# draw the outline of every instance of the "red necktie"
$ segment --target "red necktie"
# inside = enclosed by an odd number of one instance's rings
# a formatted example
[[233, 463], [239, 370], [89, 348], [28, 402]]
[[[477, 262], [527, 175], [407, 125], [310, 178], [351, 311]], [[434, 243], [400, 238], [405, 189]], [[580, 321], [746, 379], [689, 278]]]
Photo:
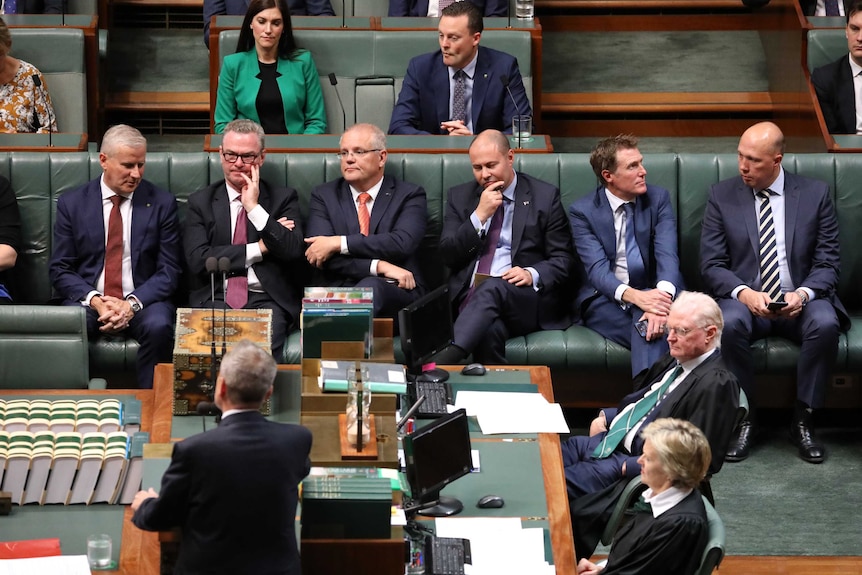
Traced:
[[123, 221], [119, 206], [125, 198], [116, 194], [110, 197], [113, 206], [109, 216], [105, 261], [104, 294], [121, 299], [124, 297], [122, 285], [123, 235]]
[[[248, 287], [247, 270], [246, 273], [228, 278], [227, 285], [226, 302], [232, 309], [242, 309], [246, 304], [248, 300]], [[235, 228], [232, 245], [247, 245], [247, 215], [241, 204], [237, 214]]]
[[369, 193], [364, 192], [358, 195], [359, 202], [358, 213], [358, 217], [360, 229], [360, 233], [365, 236], [369, 236], [370, 216], [367, 206], [367, 202], [372, 198]]

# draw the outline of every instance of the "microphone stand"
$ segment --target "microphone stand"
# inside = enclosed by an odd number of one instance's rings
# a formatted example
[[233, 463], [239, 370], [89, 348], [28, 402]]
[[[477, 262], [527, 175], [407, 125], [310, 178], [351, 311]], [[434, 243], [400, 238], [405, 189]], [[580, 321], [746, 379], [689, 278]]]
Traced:
[[329, 73], [328, 76], [331, 85], [334, 87], [337, 99], [339, 103], [342, 112], [343, 118], [343, 129], [346, 130], [348, 126], [347, 127], [346, 120], [346, 110], [344, 106], [339, 92], [337, 88], [337, 79], [335, 73]]
[[211, 371], [210, 369], [212, 387], [210, 399], [214, 401], [215, 388], [216, 384], [217, 374], [216, 343], [215, 341], [216, 337], [215, 302], [215, 278], [218, 268], [218, 260], [214, 257], [208, 257], [205, 262], [206, 270], [209, 273], [211, 281], [211, 331], [212, 335], [211, 344]]
[[[230, 259], [226, 257], [221, 257], [218, 261], [218, 267], [222, 274], [223, 285], [227, 286], [227, 274], [230, 269]], [[226, 354], [226, 310], [227, 306], [226, 301], [226, 291], [225, 294], [225, 305], [223, 309], [222, 328], [223, 331], [222, 340], [221, 358]]]
[[[520, 116], [520, 110], [514, 97], [509, 86], [509, 80], [508, 76], [504, 74], [500, 76], [500, 80], [509, 96], [515, 108], [516, 116]], [[522, 131], [518, 125], [517, 136], [516, 134], [517, 142], [517, 149], [522, 149]], [[513, 123], [513, 131], [515, 130], [514, 121]]]

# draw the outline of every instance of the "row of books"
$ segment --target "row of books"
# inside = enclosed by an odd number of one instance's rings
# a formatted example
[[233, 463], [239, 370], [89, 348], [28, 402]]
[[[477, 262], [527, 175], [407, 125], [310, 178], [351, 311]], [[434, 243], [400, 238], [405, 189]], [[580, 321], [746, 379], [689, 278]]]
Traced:
[[94, 503], [129, 504], [141, 486], [143, 447], [149, 440], [149, 433], [137, 432], [130, 436], [125, 431], [80, 433], [75, 431], [55, 432], [48, 430], [33, 432], [24, 430], [9, 432], [3, 430], [0, 435], [0, 490], [11, 493], [12, 502], [21, 505], [34, 503], [41, 504], [90, 504]]
[[322, 357], [322, 342], [361, 342], [364, 347], [364, 358], [371, 358], [373, 339], [373, 289], [360, 287], [347, 288], [305, 287], [300, 320], [303, 359]]
[[12, 432], [23, 431], [37, 432], [49, 430], [58, 433], [75, 431], [81, 433], [101, 432], [110, 433], [122, 430], [131, 435], [140, 430], [141, 412], [141, 401], [130, 397], [122, 400], [111, 398], [101, 400], [89, 399], [74, 400], [18, 399], [0, 400], [0, 431]]
[[[367, 376], [365, 383], [372, 393], [385, 393], [406, 394], [406, 371], [404, 366], [400, 364], [369, 362], [360, 362], [361, 369]], [[323, 392], [346, 392], [348, 388], [347, 371], [355, 368], [355, 361], [321, 360], [318, 384]]]
[[335, 538], [340, 539], [386, 539], [390, 537], [391, 511], [393, 494], [390, 479], [382, 477], [328, 476], [310, 476], [302, 482], [301, 535], [303, 539]]

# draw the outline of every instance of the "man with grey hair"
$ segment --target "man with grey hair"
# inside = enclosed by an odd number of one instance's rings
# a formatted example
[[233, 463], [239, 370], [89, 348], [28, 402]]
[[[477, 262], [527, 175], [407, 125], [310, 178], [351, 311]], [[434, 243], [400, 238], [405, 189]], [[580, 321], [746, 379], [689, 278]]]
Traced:
[[374, 317], [394, 317], [398, 311], [423, 295], [425, 288], [419, 269], [417, 251], [425, 233], [427, 217], [426, 196], [422, 187], [383, 174], [387, 158], [385, 134], [373, 124], [357, 124], [345, 131], [341, 138], [339, 154], [342, 177], [317, 187], [312, 191], [307, 225], [306, 260], [321, 271], [321, 285], [374, 288]]
[[638, 434], [642, 426], [660, 417], [673, 417], [690, 421], [701, 429], [709, 440], [712, 451], [711, 475], [720, 470], [733, 428], [739, 403], [739, 388], [736, 378], [725, 366], [720, 350], [723, 322], [720, 308], [710, 296], [695, 292], [683, 292], [674, 302], [667, 317], [666, 330], [670, 353], [660, 359], [634, 380], [635, 392], [623, 398], [617, 409], [603, 409], [592, 423], [589, 436], [574, 436], [562, 444], [563, 461], [570, 500], [604, 489], [623, 478], [629, 479], [641, 473], [637, 457], [642, 453], [643, 441]]
[[[285, 339], [290, 330], [298, 325], [304, 247], [297, 192], [292, 188], [271, 185], [260, 178], [260, 169], [266, 159], [265, 136], [262, 127], [252, 120], [242, 119], [227, 123], [219, 151], [224, 178], [192, 194], [189, 198], [184, 237], [185, 258], [191, 275], [190, 306], [195, 307], [210, 307], [246, 309], [270, 309], [273, 313], [271, 352], [277, 359], [281, 359]], [[227, 282], [219, 282], [213, 303], [209, 273], [206, 269], [206, 261], [212, 257], [230, 259], [230, 267]]]
[[312, 437], [309, 430], [299, 425], [278, 423], [266, 420], [258, 409], [272, 393], [277, 368], [273, 358], [248, 340], [241, 340], [224, 356], [216, 384], [215, 401], [224, 414], [217, 429], [190, 437], [174, 445], [170, 465], [163, 475], [159, 493], [152, 489], [138, 492], [132, 504], [134, 525], [144, 530], [160, 531], [182, 527], [182, 541], [176, 567], [176, 572], [224, 574], [245, 573], [300, 575], [300, 565], [295, 532], [295, 518], [299, 483], [309, 474]]
[[61, 195], [57, 207], [50, 271], [52, 284], [64, 305], [84, 305], [87, 309], [87, 327], [91, 339], [96, 339], [100, 333], [128, 335], [138, 341], [137, 376], [139, 388], [152, 388], [154, 365], [171, 359], [175, 310], [171, 299], [178, 286], [181, 273], [180, 235], [175, 196], [143, 179], [148, 142], [137, 129], [126, 125], [115, 125], [105, 133], [98, 157], [104, 174], [84, 185]]

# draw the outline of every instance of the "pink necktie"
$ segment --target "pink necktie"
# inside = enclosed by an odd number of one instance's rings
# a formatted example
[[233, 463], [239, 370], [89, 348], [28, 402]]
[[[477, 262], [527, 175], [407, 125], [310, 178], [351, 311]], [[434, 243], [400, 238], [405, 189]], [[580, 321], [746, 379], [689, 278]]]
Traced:
[[370, 219], [370, 215], [367, 207], [367, 203], [371, 198], [370, 194], [364, 192], [359, 194], [358, 198], [359, 202], [358, 213], [358, 217], [360, 229], [360, 233], [365, 236], [369, 236]]
[[[246, 304], [248, 300], [248, 282], [247, 273], [228, 278], [227, 285], [226, 302], [232, 309], [242, 309]], [[241, 204], [237, 214], [235, 229], [232, 243], [235, 245], [245, 245], [247, 242], [247, 217], [244, 209]]]

